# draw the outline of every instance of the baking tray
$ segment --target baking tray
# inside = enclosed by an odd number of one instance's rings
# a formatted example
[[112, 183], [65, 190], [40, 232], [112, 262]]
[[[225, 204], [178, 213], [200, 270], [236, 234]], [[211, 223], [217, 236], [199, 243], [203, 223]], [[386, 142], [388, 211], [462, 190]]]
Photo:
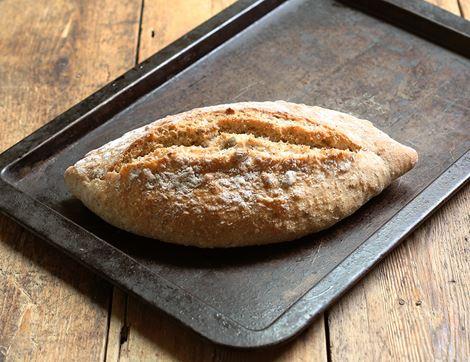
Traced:
[[[230, 346], [253, 347], [272, 345], [293, 337], [358, 280], [431, 213], [468, 180], [470, 167], [469, 136], [470, 63], [463, 50], [459, 54], [357, 10], [331, 0], [302, 0], [280, 1], [265, 0], [239, 2], [108, 85], [0, 155], [0, 209], [7, 215], [120, 287], [138, 296], [214, 342]], [[126, 132], [163, 116], [197, 107], [236, 101], [282, 99], [340, 110], [374, 121], [377, 126], [399, 141], [416, 148], [421, 156], [418, 165], [353, 215], [328, 230], [286, 244], [225, 250], [207, 250], [166, 244], [120, 231], [100, 220], [67, 192], [62, 177], [65, 168], [80, 159], [85, 153]], [[402, 16], [388, 19], [392, 22], [398, 19], [401, 27], [414, 17], [433, 25], [428, 38], [436, 37], [436, 28], [446, 34], [452, 49], [459, 45], [470, 49], [468, 26], [463, 19], [446, 15], [438, 21], [432, 17], [443, 13], [434, 7], [410, 0], [400, 8], [400, 1], [376, 1], [365, 10], [377, 11], [377, 7], [395, 6]]]

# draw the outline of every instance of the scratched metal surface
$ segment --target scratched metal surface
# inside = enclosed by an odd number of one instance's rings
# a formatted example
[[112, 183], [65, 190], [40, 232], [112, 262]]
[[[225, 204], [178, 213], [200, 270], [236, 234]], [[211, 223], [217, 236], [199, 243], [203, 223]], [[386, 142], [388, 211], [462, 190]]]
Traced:
[[[137, 261], [245, 327], [258, 330], [267, 327], [397, 212], [469, 148], [470, 61], [390, 25], [329, 0], [291, 0], [169, 81], [91, 132], [82, 135], [17, 183], [17, 187], [43, 202], [131, 256]], [[341, 110], [370, 120], [396, 139], [417, 149], [420, 155], [418, 166], [352, 216], [329, 230], [291, 243], [271, 246], [228, 250], [203, 250], [168, 245], [122, 232], [101, 221], [70, 196], [61, 180], [64, 169], [89, 151], [129, 130], [166, 115], [201, 106], [247, 100], [268, 100], [282, 99]]]

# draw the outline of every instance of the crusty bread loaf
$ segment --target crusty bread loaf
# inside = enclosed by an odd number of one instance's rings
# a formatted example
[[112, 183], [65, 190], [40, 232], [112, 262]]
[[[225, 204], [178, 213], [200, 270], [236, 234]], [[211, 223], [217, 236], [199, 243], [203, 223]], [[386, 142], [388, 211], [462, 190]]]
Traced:
[[70, 191], [91, 210], [111, 224], [134, 233], [168, 242], [203, 247], [225, 247], [264, 244], [292, 240], [329, 227], [355, 211], [368, 200], [379, 193], [395, 179], [410, 170], [417, 161], [417, 152], [395, 141], [368, 122], [346, 114], [322, 108], [277, 101], [273, 102], [248, 102], [202, 108], [167, 117], [135, 130], [89, 153], [65, 172], [65, 181]]

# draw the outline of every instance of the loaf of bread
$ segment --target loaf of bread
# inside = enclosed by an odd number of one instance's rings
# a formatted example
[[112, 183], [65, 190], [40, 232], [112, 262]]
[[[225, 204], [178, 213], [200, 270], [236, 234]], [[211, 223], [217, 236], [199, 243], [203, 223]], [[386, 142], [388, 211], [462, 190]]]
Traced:
[[266, 244], [292, 240], [329, 227], [352, 213], [415, 165], [417, 158], [416, 151], [395, 141], [368, 122], [340, 112], [321, 108], [278, 101], [274, 102], [247, 102], [201, 108], [164, 118], [127, 133], [120, 138], [92, 151], [65, 172], [65, 181], [70, 191], [91, 210], [110, 224], [133, 233], [167, 242], [202, 247], [227, 247]]

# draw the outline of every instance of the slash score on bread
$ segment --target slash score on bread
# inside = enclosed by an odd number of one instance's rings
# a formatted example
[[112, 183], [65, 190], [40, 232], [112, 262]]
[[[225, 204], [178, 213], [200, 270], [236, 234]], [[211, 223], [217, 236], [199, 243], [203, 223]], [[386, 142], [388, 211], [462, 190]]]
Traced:
[[373, 126], [371, 122], [328, 109], [279, 101], [275, 102], [247, 102], [201, 108], [167, 117], [127, 133], [120, 138], [86, 154], [84, 158], [66, 170], [65, 181], [70, 191], [98, 216], [115, 226], [136, 234], [172, 243], [205, 247], [227, 247], [266, 244], [292, 240], [329, 227], [352, 213], [415, 165], [417, 158], [416, 151], [397, 142]]

